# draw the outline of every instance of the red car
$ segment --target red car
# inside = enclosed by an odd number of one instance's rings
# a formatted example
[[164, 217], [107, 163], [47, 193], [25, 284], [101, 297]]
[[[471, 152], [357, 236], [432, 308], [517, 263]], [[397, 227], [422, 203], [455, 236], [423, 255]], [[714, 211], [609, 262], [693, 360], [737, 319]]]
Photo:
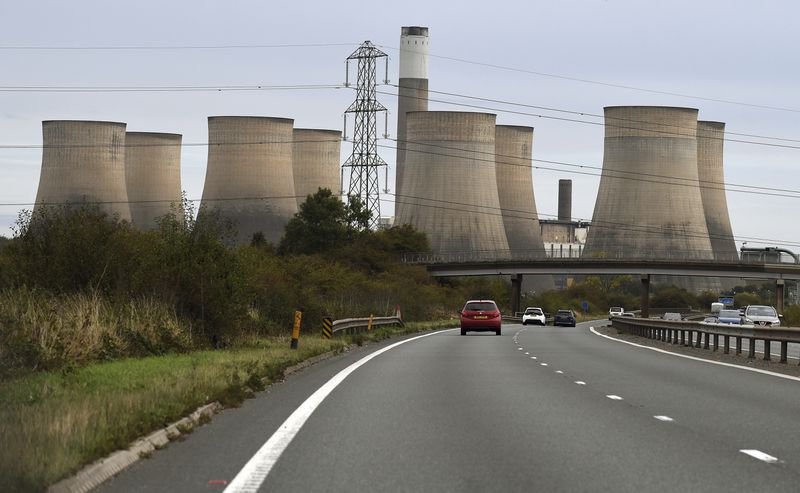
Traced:
[[460, 315], [460, 321], [461, 335], [466, 335], [467, 331], [494, 331], [498, 336], [501, 335], [501, 314], [495, 302], [491, 300], [472, 300], [467, 301]]

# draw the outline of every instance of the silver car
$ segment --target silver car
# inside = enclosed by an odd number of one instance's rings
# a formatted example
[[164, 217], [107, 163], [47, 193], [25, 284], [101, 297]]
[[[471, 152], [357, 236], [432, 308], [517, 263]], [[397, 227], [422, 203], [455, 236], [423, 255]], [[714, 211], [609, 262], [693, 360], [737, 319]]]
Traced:
[[750, 324], [762, 326], [771, 326], [776, 327], [780, 326], [780, 319], [774, 307], [763, 305], [750, 305], [745, 308], [743, 319], [743, 324]]

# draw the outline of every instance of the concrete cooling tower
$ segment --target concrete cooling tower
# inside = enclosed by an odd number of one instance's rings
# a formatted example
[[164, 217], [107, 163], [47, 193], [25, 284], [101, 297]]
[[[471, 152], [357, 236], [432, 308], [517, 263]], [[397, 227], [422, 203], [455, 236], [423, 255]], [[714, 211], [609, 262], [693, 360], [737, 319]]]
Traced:
[[341, 132], [333, 130], [305, 129], [294, 129], [293, 156], [293, 172], [295, 193], [298, 207], [305, 201], [308, 195], [316, 193], [319, 188], [326, 188], [331, 190], [335, 196], [339, 196], [341, 187], [340, 178], [340, 164]]
[[[495, 151], [495, 166], [500, 207], [505, 231], [512, 257], [546, 257], [534, 196], [531, 161], [532, 157], [533, 128], [529, 127], [497, 125], [496, 130]], [[523, 279], [522, 291], [555, 289], [552, 276], [539, 276], [525, 275]]]
[[148, 230], [158, 228], [157, 220], [167, 214], [174, 213], [177, 219], [182, 220], [182, 195], [180, 169], [182, 135], [177, 134], [138, 132], [126, 132], [125, 156], [126, 168], [125, 172], [132, 222], [137, 229]]
[[408, 143], [404, 187], [407, 195], [396, 199], [404, 204], [394, 224], [409, 224], [428, 235], [434, 253], [468, 252], [477, 254], [483, 252], [492, 255], [509, 250], [501, 215], [494, 161], [495, 149], [495, 114], [439, 111], [408, 113], [406, 122]]
[[701, 193], [708, 231], [710, 236], [712, 249], [716, 257], [722, 260], [738, 260], [738, 254], [732, 232], [724, 187], [723, 154], [725, 124], [720, 122], [698, 121], [697, 137], [698, 143], [698, 174], [701, 185]]
[[106, 214], [118, 216], [120, 220], [131, 221], [125, 178], [125, 123], [97, 121], [64, 121], [42, 121], [43, 139], [43, 149], [42, 166], [36, 201], [35, 211], [46, 205], [52, 205], [88, 203], [98, 205]]
[[293, 120], [284, 118], [232, 116], [208, 117], [209, 133], [208, 163], [201, 207], [208, 211], [217, 210], [223, 218], [232, 222], [237, 234], [235, 239], [237, 243], [249, 243], [257, 232], [261, 232], [267, 241], [277, 243], [283, 234], [285, 226], [297, 211], [292, 164]]
[[401, 215], [404, 204], [402, 200], [405, 170], [407, 133], [406, 124], [406, 116], [409, 111], [428, 111], [428, 65], [429, 31], [427, 27], [410, 26], [401, 28], [399, 64], [397, 127], [396, 177], [395, 190], [399, 200], [395, 207], [395, 215]]
[[[697, 110], [688, 108], [631, 106], [605, 108], [605, 136], [603, 170], [589, 234], [584, 252], [585, 256], [661, 257], [666, 256], [696, 259], [713, 258], [698, 180], [697, 153]], [[693, 279], [676, 277], [669, 281], [687, 289], [719, 289], [718, 279]]]
[[[711, 243], [712, 250], [717, 260], [734, 261], [739, 258], [734, 239], [730, 222], [724, 185], [723, 157], [724, 137], [724, 122], [698, 121], [697, 135], [698, 145], [698, 174], [701, 186], [701, 193], [706, 221]], [[721, 286], [726, 289], [731, 289], [738, 283], [736, 279], [720, 278]]]

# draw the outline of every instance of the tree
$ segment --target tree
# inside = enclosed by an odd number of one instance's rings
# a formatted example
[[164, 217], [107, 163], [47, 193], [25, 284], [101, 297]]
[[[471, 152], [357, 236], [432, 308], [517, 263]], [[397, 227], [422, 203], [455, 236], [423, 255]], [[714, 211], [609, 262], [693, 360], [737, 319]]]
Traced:
[[331, 252], [354, 240], [367, 228], [371, 215], [359, 198], [350, 196], [346, 205], [328, 189], [321, 188], [314, 194], [309, 196], [304, 203], [300, 205], [300, 210], [289, 222], [286, 227], [285, 233], [279, 244], [278, 252], [283, 255], [289, 254], [296, 255]]

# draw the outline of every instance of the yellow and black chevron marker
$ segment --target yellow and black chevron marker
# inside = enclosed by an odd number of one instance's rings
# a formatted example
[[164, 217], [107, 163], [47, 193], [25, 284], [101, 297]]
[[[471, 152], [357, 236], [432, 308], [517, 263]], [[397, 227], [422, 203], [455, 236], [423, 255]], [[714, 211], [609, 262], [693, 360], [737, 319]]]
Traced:
[[323, 326], [322, 333], [323, 331], [323, 336], [328, 339], [332, 338], [333, 332], [332, 326], [333, 322], [331, 318], [329, 317], [324, 317], [323, 320]]

